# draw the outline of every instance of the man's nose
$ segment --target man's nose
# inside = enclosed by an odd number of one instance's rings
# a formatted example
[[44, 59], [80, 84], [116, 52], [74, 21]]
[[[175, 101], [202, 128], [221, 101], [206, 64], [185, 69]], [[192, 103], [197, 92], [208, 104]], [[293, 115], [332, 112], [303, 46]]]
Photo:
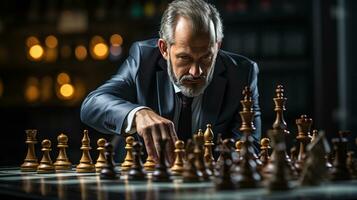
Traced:
[[202, 71], [199, 65], [200, 64], [194, 64], [194, 65], [190, 67], [189, 73], [194, 77], [199, 77], [202, 73]]

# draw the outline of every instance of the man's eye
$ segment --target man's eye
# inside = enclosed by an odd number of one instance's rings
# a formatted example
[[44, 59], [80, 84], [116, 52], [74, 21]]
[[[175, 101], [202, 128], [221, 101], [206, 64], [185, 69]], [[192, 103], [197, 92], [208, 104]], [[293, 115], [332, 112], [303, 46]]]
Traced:
[[189, 57], [187, 56], [179, 56], [179, 59], [184, 60], [189, 60]]

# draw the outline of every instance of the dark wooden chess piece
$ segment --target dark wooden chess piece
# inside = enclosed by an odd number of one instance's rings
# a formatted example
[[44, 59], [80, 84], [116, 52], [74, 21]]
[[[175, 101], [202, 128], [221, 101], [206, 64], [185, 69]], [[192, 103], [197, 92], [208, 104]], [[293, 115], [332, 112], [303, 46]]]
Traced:
[[128, 179], [131, 180], [146, 180], [146, 174], [144, 170], [143, 171], [143, 166], [141, 158], [142, 150], [142, 143], [139, 141], [135, 141], [133, 144], [133, 152], [134, 161], [128, 173]]
[[357, 168], [356, 161], [353, 156], [354, 154], [354, 152], [353, 151], [349, 151], [347, 154], [347, 166], [350, 172], [352, 178], [355, 179], [357, 178]]
[[184, 163], [184, 170], [182, 174], [183, 180], [183, 182], [197, 182], [202, 181], [202, 174], [196, 167], [195, 162], [195, 158], [193, 146], [193, 143], [191, 139], [190, 138], [187, 142], [186, 147], [186, 159]]
[[270, 144], [270, 139], [268, 138], [264, 138], [262, 139], [261, 140], [261, 145], [260, 149], [261, 149], [260, 155], [260, 159], [262, 163], [263, 167], [265, 167], [268, 163], [269, 161], [270, 163], [270, 159], [269, 150], [271, 149]]
[[62, 133], [57, 137], [58, 144], [57, 146], [59, 150], [58, 156], [55, 163], [54, 164], [56, 171], [59, 170], [71, 170], [72, 166], [72, 165], [67, 156], [66, 152], [66, 148], [68, 148], [68, 136]]
[[254, 149], [252, 145], [253, 139], [251, 135], [252, 131], [254, 131], [255, 127], [253, 122], [254, 112], [252, 106], [253, 104], [252, 93], [247, 85], [243, 91], [244, 98], [241, 102], [243, 109], [240, 113], [241, 118], [242, 122], [241, 126], [239, 130], [244, 134], [243, 139], [244, 143], [242, 151], [242, 156], [243, 158], [241, 162], [240, 169], [237, 180], [237, 188], [254, 188], [258, 187], [261, 179], [260, 175], [257, 171], [257, 164], [256, 160], [258, 160], [255, 154]]
[[111, 143], [107, 142], [106, 142], [104, 147], [104, 151], [105, 161], [106, 159], [105, 165], [101, 167], [100, 176], [101, 179], [119, 179], [115, 170], [115, 166], [113, 158], [114, 153], [113, 152], [113, 146]]
[[335, 158], [333, 163], [333, 167], [331, 171], [331, 180], [334, 181], [350, 180], [351, 179], [351, 175], [349, 169], [348, 171], [347, 162], [347, 140], [344, 136], [339, 138], [335, 138], [332, 140], [334, 152], [335, 152]]
[[299, 143], [299, 152], [298, 157], [295, 163], [295, 166], [298, 173], [299, 174], [302, 172], [304, 164], [306, 157], [306, 147], [308, 143], [309, 143], [311, 139], [309, 136], [312, 123], [312, 119], [307, 117], [306, 115], [300, 115], [302, 116], [298, 119], [296, 119], [296, 123], [298, 128], [298, 134], [296, 138]]
[[166, 149], [167, 139], [160, 139], [159, 142], [160, 147], [159, 152], [159, 162], [156, 164], [155, 169], [152, 175], [152, 180], [155, 182], [170, 182], [172, 181], [171, 176], [168, 169], [167, 163], [165, 157], [165, 153]]
[[278, 190], [286, 190], [290, 189], [290, 187], [288, 181], [288, 165], [287, 167], [285, 163], [286, 155], [286, 151], [285, 138], [283, 134], [283, 130], [268, 130], [268, 135], [274, 140], [273, 145], [274, 143], [274, 148], [276, 153], [275, 158], [273, 172], [271, 177], [269, 180], [268, 186], [269, 190], [273, 191]]
[[203, 180], [209, 181], [207, 180], [209, 180], [212, 173], [207, 167], [204, 160], [204, 152], [203, 148], [204, 142], [204, 138], [203, 134], [201, 135], [197, 134], [195, 135], [194, 136], [194, 146], [195, 164], [197, 169], [201, 172]]
[[224, 144], [221, 144], [219, 148], [218, 148], [221, 153], [223, 162], [220, 162], [220, 171], [219, 176], [216, 176], [215, 181], [215, 186], [217, 190], [232, 190], [236, 189], [236, 186], [232, 178], [232, 163], [233, 165], [231, 150], [230, 148], [226, 146], [226, 144], [222, 143]]
[[325, 164], [325, 155], [330, 152], [330, 148], [328, 143], [326, 139], [325, 138], [324, 133], [320, 133], [322, 134], [317, 135], [315, 139], [307, 146], [307, 152], [308, 156], [305, 162], [304, 167], [304, 168], [300, 177], [300, 184], [305, 186], [318, 185], [322, 182], [328, 179], [328, 169]]
[[39, 164], [38, 165], [38, 160], [35, 153], [35, 145], [37, 142], [36, 138], [37, 130], [33, 130], [32, 129], [24, 131], [26, 132], [26, 136], [27, 152], [26, 157], [23, 164], [21, 166], [21, 171], [28, 172], [32, 171], [36, 171]]

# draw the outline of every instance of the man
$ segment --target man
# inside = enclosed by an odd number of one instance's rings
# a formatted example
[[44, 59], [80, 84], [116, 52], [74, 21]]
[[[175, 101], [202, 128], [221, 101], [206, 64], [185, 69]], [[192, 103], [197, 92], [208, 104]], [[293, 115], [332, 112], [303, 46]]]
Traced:
[[241, 109], [240, 101], [242, 97], [241, 91], [247, 84], [252, 89], [255, 115], [254, 120], [257, 130], [252, 134], [257, 143], [260, 137], [260, 114], [258, 102], [257, 75], [259, 70], [255, 63], [244, 57], [220, 50], [223, 35], [221, 18], [215, 7], [201, 0], [178, 0], [170, 3], [162, 18], [160, 32], [160, 39], [155, 39], [134, 43], [130, 49], [129, 56], [112, 78], [90, 94], [84, 101], [81, 110], [81, 120], [101, 132], [122, 135], [136, 133], [143, 139], [148, 154], [158, 161], [159, 138], [168, 138], [167, 158], [169, 162], [173, 161], [174, 144], [177, 139], [185, 140], [200, 128], [204, 129], [206, 124], [210, 123], [215, 133], [222, 133], [223, 137], [240, 138], [239, 128], [241, 123], [239, 113]]

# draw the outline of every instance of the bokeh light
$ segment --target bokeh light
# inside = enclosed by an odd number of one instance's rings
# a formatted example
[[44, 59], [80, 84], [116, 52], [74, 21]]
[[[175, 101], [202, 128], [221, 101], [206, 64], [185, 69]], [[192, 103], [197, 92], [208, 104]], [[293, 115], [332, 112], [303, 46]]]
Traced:
[[113, 34], [110, 38], [110, 42], [112, 46], [121, 46], [123, 42], [123, 39], [121, 35], [117, 34]]
[[71, 82], [71, 78], [70, 77], [67, 73], [63, 72], [61, 74], [60, 72], [57, 76], [57, 83], [61, 85], [63, 85]]
[[108, 46], [104, 43], [99, 43], [95, 45], [94, 44], [93, 51], [93, 52], [95, 56], [95, 58], [100, 59], [105, 59], [107, 57], [108, 53]]
[[41, 59], [44, 53], [44, 51], [42, 47], [43, 46], [36, 44], [38, 45], [35, 45], [31, 47], [30, 46], [29, 53], [30, 57], [35, 60], [37, 60]]
[[80, 45], [76, 47], [75, 50], [75, 55], [77, 59], [81, 61], [85, 59], [86, 59], [87, 55], [87, 50], [85, 46], [81, 45]]
[[25, 89], [25, 97], [26, 101], [30, 102], [34, 102], [38, 100], [40, 96], [39, 80], [38, 79], [34, 77], [31, 77], [27, 79], [27, 81]]
[[52, 35], [50, 35], [46, 37], [45, 42], [46, 46], [50, 48], [56, 48], [58, 44], [58, 41], [56, 37]]
[[73, 85], [69, 84], [65, 84], [61, 86], [60, 89], [60, 95], [66, 99], [70, 99], [74, 94], [74, 90], [75, 92]]
[[26, 46], [30, 48], [31, 47], [35, 45], [40, 44], [40, 43], [37, 37], [33, 36], [31, 36], [27, 38], [26, 41]]

